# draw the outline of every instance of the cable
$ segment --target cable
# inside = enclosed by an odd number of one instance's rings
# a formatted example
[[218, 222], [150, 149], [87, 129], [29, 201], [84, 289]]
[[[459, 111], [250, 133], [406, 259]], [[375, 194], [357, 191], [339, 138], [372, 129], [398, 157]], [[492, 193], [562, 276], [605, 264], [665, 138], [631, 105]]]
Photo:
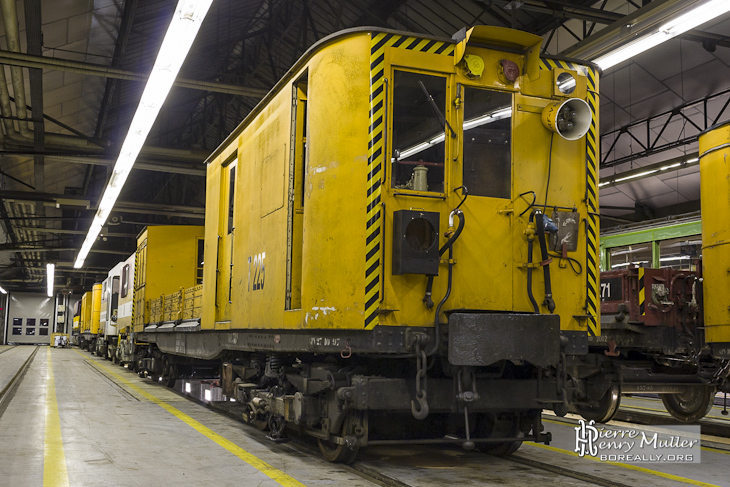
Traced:
[[[560, 259], [568, 260], [572, 270], [577, 275], [581, 275], [583, 270], [582, 265], [579, 261], [573, 258], [568, 256], [564, 257], [559, 254], [548, 253], [549, 256]], [[579, 266], [577, 271], [575, 265]]]
[[528, 194], [532, 194], [533, 195], [533, 199], [531, 203], [529, 203], [527, 207], [524, 211], [519, 214], [519, 216], [522, 216], [527, 212], [535, 205], [536, 199], [536, 193], [533, 191], [527, 191], [518, 195], [518, 198], [522, 197]]
[[456, 208], [454, 210], [458, 210], [463, 204], [466, 200], [468, 195], [468, 190], [466, 186], [462, 185], [463, 186], [455, 187], [453, 191], [455, 192], [460, 189], [462, 189], [463, 198]]
[[552, 150], [554, 137], [555, 133], [553, 131], [550, 140], [548, 159], [548, 167], [547, 180], [544, 207], [547, 207], [548, 195], [549, 190], [551, 173], [552, 155]]

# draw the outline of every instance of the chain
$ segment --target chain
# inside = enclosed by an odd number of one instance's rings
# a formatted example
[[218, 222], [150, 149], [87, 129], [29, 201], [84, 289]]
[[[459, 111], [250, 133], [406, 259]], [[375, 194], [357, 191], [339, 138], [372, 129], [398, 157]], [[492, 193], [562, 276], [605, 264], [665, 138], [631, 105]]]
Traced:
[[426, 351], [421, 349], [421, 341], [416, 339], [415, 344], [416, 366], [416, 378], [415, 382], [416, 388], [416, 398], [419, 408], [416, 407], [416, 402], [411, 402], [413, 416], [417, 419], [422, 420], [428, 416], [429, 412], [429, 408], [427, 398], [427, 356]]

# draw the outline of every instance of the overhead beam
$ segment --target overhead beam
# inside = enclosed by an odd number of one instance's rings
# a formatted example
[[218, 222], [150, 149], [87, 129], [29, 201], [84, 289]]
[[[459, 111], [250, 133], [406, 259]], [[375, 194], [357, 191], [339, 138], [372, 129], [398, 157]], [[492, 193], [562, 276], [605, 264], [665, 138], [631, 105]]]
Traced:
[[[730, 88], [702, 98], [690, 101], [667, 111], [639, 120], [634, 121], [630, 124], [601, 134], [601, 147], [608, 147], [603, 156], [601, 167], [609, 167], [653, 155], [668, 150], [688, 145], [696, 142], [703, 131], [723, 120], [727, 120], [730, 104], [730, 98], [727, 98], [718, 113], [713, 117], [708, 112], [709, 101], [716, 99], [721, 103], [723, 98], [730, 94]], [[640, 146], [641, 150], [625, 156], [617, 156], [615, 149], [619, 140], [629, 137]], [[667, 127], [675, 120], [680, 120], [684, 126], [681, 134], [684, 138], [661, 143]], [[694, 112], [700, 112], [702, 119], [696, 123], [690, 117], [699, 118]]]
[[[557, 19], [567, 20], [572, 19], [596, 24], [607, 25], [620, 22], [624, 25], [631, 23], [628, 16], [613, 12], [586, 6], [578, 6], [571, 2], [553, 0], [549, 2], [537, 0], [522, 0], [518, 9], [548, 15]], [[730, 47], [730, 37], [695, 29], [677, 37], [687, 40], [714, 46]], [[608, 30], [614, 27], [608, 27], [592, 36], [588, 36], [582, 42], [588, 42], [587, 39], [604, 38], [609, 34]], [[564, 53], [573, 57], [584, 57], [572, 52], [580, 47], [577, 44]], [[491, 0], [493, 4], [503, 7], [511, 2], [504, 0]], [[539, 36], [544, 31], [538, 31]], [[553, 6], [563, 7], [558, 9]]]
[[[117, 201], [113, 211], [118, 212], [141, 213], [204, 219], [205, 213], [205, 207], [173, 205], [150, 203], [144, 203], [128, 201]], [[11, 200], [32, 201], [46, 203], [60, 204], [70, 206], [81, 206], [90, 210], [95, 210], [97, 203], [91, 202], [87, 199], [76, 197], [69, 195], [21, 191], [0, 191], [0, 199]]]
[[[40, 233], [66, 234], [73, 235], [86, 235], [88, 232], [81, 230], [60, 229], [40, 227], [27, 226], [21, 226], [15, 228], [19, 230], [30, 231]], [[116, 233], [113, 232], [109, 233], [102, 233], [102, 236], [107, 237], [134, 238], [138, 235], [131, 233]]]
[[[111, 64], [114, 69], [118, 67], [126, 50], [127, 45], [130, 35], [135, 12], [137, 7], [138, 0], [126, 0], [124, 4], [121, 20]], [[117, 80], [109, 77], [106, 81], [105, 89], [97, 121], [95, 132], [95, 137], [101, 137], [104, 133], [104, 127], [109, 111], [112, 95], [116, 86]]]
[[[34, 55], [13, 52], [0, 49], [0, 64], [4, 64], [29, 68], [51, 69], [93, 76], [143, 82], [147, 81], [149, 75], [102, 65]], [[261, 98], [269, 92], [265, 89], [250, 88], [229, 84], [181, 78], [175, 78], [174, 86], [179, 87], [248, 97]]]
[[[79, 248], [71, 247], [45, 247], [19, 246], [7, 246], [0, 243], [0, 252], [18, 252], [22, 253], [29, 252], [36, 252], [40, 253], [49, 252], [61, 252], [66, 251], [77, 252]], [[104, 249], [93, 249], [89, 252], [96, 253], [105, 254], [124, 255], [129, 256], [132, 252]]]
[[[202, 166], [202, 162], [195, 167], [175, 165], [160, 161], [156, 161], [151, 159], [143, 159], [136, 162], [133, 167], [134, 170], [141, 170], [179, 174], [202, 177], [206, 177], [206, 171]], [[74, 155], [54, 155], [50, 153], [45, 153], [45, 160], [50, 162], [54, 161], [59, 162], [106, 166], [113, 167], [116, 161], [115, 160], [93, 155], [80, 154]], [[0, 156], [8, 156], [32, 158], [37, 154], [29, 152], [0, 151]]]
[[[651, 2], [628, 15], [615, 18], [612, 23], [597, 33], [587, 37], [562, 53], [567, 56], [584, 59], [594, 59], [640, 36], [653, 32], [664, 23], [683, 12], [683, 10], [697, 3], [693, 0], [662, 0]], [[706, 41], [718, 46], [730, 47], [730, 38], [697, 30], [691, 30], [678, 37], [701, 42]]]

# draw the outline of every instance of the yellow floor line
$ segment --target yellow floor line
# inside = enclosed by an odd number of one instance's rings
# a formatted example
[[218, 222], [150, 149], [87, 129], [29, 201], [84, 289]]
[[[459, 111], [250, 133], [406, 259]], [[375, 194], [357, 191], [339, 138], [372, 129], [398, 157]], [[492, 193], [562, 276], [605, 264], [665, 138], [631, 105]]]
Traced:
[[47, 352], [47, 373], [48, 375], [46, 385], [47, 389], [45, 405], [45, 430], [43, 484], [44, 487], [67, 487], [69, 484], [66, 463], [61, 431], [60, 419], [56, 395], [55, 382], [51, 356], [51, 347], [49, 346]]
[[[641, 409], [645, 409], [662, 412], [668, 414], [666, 409], [662, 409], [644, 408], [640, 406], [634, 406], [630, 404], [627, 404], [620, 407], [629, 409], [632, 408]], [[632, 396], [630, 399], [635, 400], [647, 401], [657, 403], [662, 401], [660, 400], [649, 398]], [[730, 421], [730, 418], [726, 418], [721, 416], [710, 416], [709, 414], [705, 417], [708, 418], [715, 419], [725, 421]], [[717, 405], [712, 405], [712, 411], [717, 410], [721, 411], [724, 407]]]
[[[616, 466], [643, 473], [691, 485], [702, 487], [722, 487], [717, 485], [699, 481], [642, 467], [635, 465], [607, 461], [605, 462], [593, 457], [586, 456], [582, 458], [608, 465]], [[571, 451], [536, 443], [523, 443], [523, 445], [540, 448], [559, 453], [576, 457], [580, 456], [576, 453]]]
[[[253, 467], [285, 487], [306, 487], [305, 485], [290, 476], [261, 460], [257, 457], [225, 438], [161, 399], [149, 393], [111, 369], [93, 360], [88, 360], [92, 365], [111, 375], [127, 387], [143, 397], [161, 407], [177, 418]], [[86, 358], [84, 354], [76, 350], [75, 351]]]

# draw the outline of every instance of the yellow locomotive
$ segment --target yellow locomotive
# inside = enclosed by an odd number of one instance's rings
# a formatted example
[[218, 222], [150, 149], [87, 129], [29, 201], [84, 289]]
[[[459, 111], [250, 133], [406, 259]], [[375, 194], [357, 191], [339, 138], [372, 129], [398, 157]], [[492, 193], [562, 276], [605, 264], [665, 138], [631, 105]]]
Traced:
[[[245, 418], [281, 439], [289, 428], [317, 437], [325, 459], [350, 462], [360, 446], [403, 441], [454, 441], [497, 454], [510, 454], [525, 440], [549, 442], [540, 422], [542, 408], [565, 414], [568, 404], [596, 401], [606, 391], [566, 372], [566, 358], [588, 354], [588, 337], [601, 335], [598, 313], [597, 116], [597, 72], [589, 66], [539, 57], [541, 37], [504, 28], [476, 27], [445, 39], [365, 27], [333, 34], [310, 49], [208, 159], [201, 320], [165, 319], [151, 326], [146, 310], [152, 295], [135, 296], [133, 345], [135, 368], [170, 378], [192, 362], [221, 366], [225, 391], [246, 405]], [[141, 290], [139, 272], [135, 272], [135, 294]], [[138, 251], [135, 265], [139, 269], [144, 259]]]

